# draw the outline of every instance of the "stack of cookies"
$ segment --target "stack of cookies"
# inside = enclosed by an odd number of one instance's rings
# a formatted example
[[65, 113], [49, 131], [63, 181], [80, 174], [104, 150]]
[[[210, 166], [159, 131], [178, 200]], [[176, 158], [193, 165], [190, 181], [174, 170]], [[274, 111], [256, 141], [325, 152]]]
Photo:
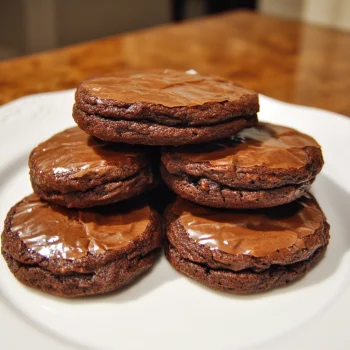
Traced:
[[[72, 297], [109, 292], [127, 284], [151, 267], [163, 242], [166, 256], [173, 267], [183, 274], [213, 289], [234, 293], [251, 293], [263, 291], [286, 284], [304, 275], [323, 255], [329, 242], [329, 226], [321, 209], [308, 190], [323, 166], [321, 148], [314, 139], [291, 128], [258, 122], [258, 94], [230, 81], [215, 77], [166, 70], [129, 74], [113, 74], [92, 78], [82, 82], [76, 91], [73, 117], [79, 127], [68, 129], [52, 137], [34, 149], [29, 158], [30, 176], [34, 192], [13, 207], [6, 218], [2, 239], [2, 253], [11, 271], [24, 284], [51, 294]], [[159, 167], [162, 179], [177, 197], [170, 195], [163, 189], [158, 171]], [[167, 208], [152, 209], [153, 204], [168, 202]], [[161, 213], [166, 239], [162, 240]]]

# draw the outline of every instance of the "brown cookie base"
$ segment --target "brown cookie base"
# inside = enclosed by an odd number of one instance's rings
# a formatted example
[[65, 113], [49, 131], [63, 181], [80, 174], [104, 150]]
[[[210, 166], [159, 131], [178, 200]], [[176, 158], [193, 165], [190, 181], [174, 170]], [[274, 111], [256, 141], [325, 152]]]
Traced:
[[[288, 185], [295, 185], [305, 182], [312, 181], [321, 170], [323, 165], [323, 159], [321, 149], [314, 147], [305, 147], [304, 150], [306, 163], [303, 167], [297, 168], [292, 167], [283, 169], [283, 168], [256, 167], [244, 168], [235, 166], [219, 165], [214, 166], [209, 162], [202, 161], [196, 162], [181, 156], [181, 151], [182, 147], [178, 148], [164, 147], [162, 151], [161, 161], [169, 174], [198, 179], [202, 178], [207, 179], [227, 187], [231, 188], [251, 190], [256, 190], [276, 188]], [[205, 153], [205, 147], [210, 149], [211, 144], [201, 145], [201, 152]], [[198, 150], [200, 147], [192, 146], [182, 148]]]
[[[169, 205], [166, 210], [164, 216], [164, 226], [168, 241], [184, 259], [206, 266], [215, 270], [230, 270], [234, 272], [249, 269], [250, 271], [259, 272], [267, 269], [275, 265], [288, 265], [309, 259], [317, 249], [328, 244], [329, 240], [329, 231], [330, 227], [326, 220], [326, 218], [315, 199], [310, 194], [308, 198], [303, 197], [303, 203], [318, 209], [322, 213], [323, 219], [313, 233], [305, 236], [291, 246], [279, 249], [265, 256], [256, 257], [256, 256], [243, 254], [233, 255], [218, 249], [213, 250], [204, 244], [199, 244], [193, 240], [185, 229], [179, 217], [172, 210], [174, 204]], [[268, 215], [283, 216], [286, 211], [293, 212], [299, 205], [295, 202], [283, 206], [260, 210]]]
[[291, 202], [304, 195], [309, 189], [314, 179], [295, 185], [287, 185], [277, 188], [255, 190], [232, 188], [220, 184], [212, 180], [205, 178], [200, 178], [195, 182], [186, 176], [175, 175], [168, 173], [163, 164], [161, 167], [161, 174], [163, 179], [170, 188], [181, 197], [196, 203], [206, 206], [218, 208], [243, 209], [252, 209], [273, 207]]
[[168, 260], [177, 271], [210, 288], [216, 290], [234, 294], [250, 294], [264, 292], [287, 284], [304, 276], [313, 266], [319, 262], [324, 254], [327, 246], [320, 247], [308, 260], [285, 266], [279, 265], [272, 266], [268, 269], [258, 273], [247, 270], [239, 272], [233, 272], [229, 270], [219, 269], [212, 269], [204, 265], [198, 264], [182, 258], [175, 248], [168, 244], [165, 245], [165, 253]]
[[133, 103], [129, 103], [111, 99], [101, 99], [94, 96], [89, 90], [84, 87], [82, 83], [77, 89], [75, 96], [76, 104], [79, 109], [89, 114], [102, 115], [107, 118], [129, 120], [133, 121], [140, 120], [146, 120], [157, 123], [170, 126], [185, 124], [189, 126], [202, 125], [209, 125], [224, 122], [235, 117], [246, 115], [253, 115], [259, 112], [259, 106], [258, 95], [252, 92], [244, 94], [238, 99], [233, 101], [213, 102], [209, 102], [200, 105], [168, 107], [164, 105], [138, 101]]
[[14, 259], [5, 252], [2, 252], [10, 270], [18, 280], [27, 286], [53, 295], [70, 298], [101, 294], [113, 291], [130, 283], [139, 276], [151, 268], [157, 256], [156, 250], [143, 257], [137, 257], [130, 260], [126, 258], [117, 261], [113, 261], [106, 265], [89, 274], [82, 274], [76, 273], [64, 275], [58, 275], [44, 269], [39, 266], [24, 264]]
[[131, 144], [156, 145], [178, 145], [202, 143], [209, 142], [221, 138], [232, 136], [242, 129], [253, 126], [257, 123], [257, 115], [249, 116], [237, 117], [223, 123], [206, 126], [168, 126], [153, 122], [137, 120], [138, 121], [106, 118], [96, 115], [87, 113], [74, 106], [73, 109], [73, 117], [80, 128], [89, 134], [97, 137], [102, 140], [114, 142], [121, 142]]
[[154, 179], [153, 173], [150, 168], [146, 168], [133, 177], [126, 179], [108, 182], [108, 183], [97, 186], [85, 191], [76, 191], [65, 193], [46, 191], [31, 178], [33, 191], [43, 199], [49, 202], [70, 208], [86, 208], [109, 204], [121, 201], [138, 195], [155, 187], [157, 183]]
[[[102, 253], [89, 253], [82, 257], [72, 260], [53, 256], [46, 257], [29, 248], [23, 241], [16, 230], [12, 230], [13, 226], [12, 221], [20, 202], [11, 208], [6, 218], [4, 229], [1, 238], [1, 252], [7, 263], [9, 268], [18, 280], [28, 286], [42, 291], [51, 294], [63, 297], [75, 297], [105, 293], [115, 290], [129, 283], [150, 268], [154, 262], [163, 241], [160, 215], [155, 210], [151, 209], [148, 227], [125, 246], [108, 250]], [[119, 206], [121, 211], [134, 206], [140, 206], [145, 198], [139, 198], [135, 200], [130, 200], [120, 204], [114, 204], [115, 208]], [[100, 210], [109, 210], [113, 206], [109, 206]]]

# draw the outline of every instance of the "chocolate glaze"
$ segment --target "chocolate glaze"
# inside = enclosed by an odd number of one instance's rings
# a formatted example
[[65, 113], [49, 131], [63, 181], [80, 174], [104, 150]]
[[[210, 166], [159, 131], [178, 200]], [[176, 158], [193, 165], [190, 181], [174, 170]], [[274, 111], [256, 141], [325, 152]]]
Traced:
[[131, 146], [116, 144], [111, 144], [88, 135], [77, 127], [73, 127], [55, 135], [35, 148], [31, 155], [31, 160], [41, 171], [58, 176], [68, 174], [75, 178], [83, 177], [87, 172], [92, 172], [101, 174], [106, 171], [109, 165], [114, 165], [121, 166], [132, 163], [134, 158], [140, 154], [136, 149]]
[[255, 127], [245, 129], [240, 132], [231, 139], [223, 140], [205, 145], [178, 148], [174, 150], [174, 155], [195, 162], [208, 162], [214, 166], [221, 166], [237, 168], [262, 167], [287, 169], [292, 168], [301, 168], [307, 164], [306, 154], [304, 148], [310, 146], [320, 148], [316, 141], [311, 137], [290, 128], [266, 123], [260, 123]]
[[178, 197], [171, 210], [179, 216], [181, 223], [191, 238], [196, 242], [207, 246], [213, 250], [217, 249], [227, 253], [236, 255], [240, 254], [249, 255], [256, 257], [262, 257], [284, 248], [300, 244], [300, 238], [313, 234], [317, 228], [321, 227], [323, 223], [323, 216], [321, 211], [310, 197], [305, 197], [286, 205], [267, 209], [251, 211], [226, 211], [207, 208], [199, 206]]
[[22, 201], [17, 208], [12, 221], [12, 231], [17, 233], [27, 247], [47, 258], [55, 257], [72, 260], [80, 258], [90, 253], [98, 254], [113, 249], [118, 249], [125, 246], [145, 231], [149, 222], [150, 212], [149, 205], [132, 209], [128, 208], [121, 210], [120, 205], [118, 211], [112, 206], [98, 209], [86, 210], [79, 210], [69, 209], [41, 201], [37, 195], [31, 194]]
[[81, 86], [89, 91], [89, 94], [99, 99], [106, 99], [119, 101], [127, 103], [144, 102], [146, 103], [159, 104], [170, 107], [181, 106], [190, 106], [201, 105], [208, 102], [220, 102], [237, 100], [244, 95], [256, 94], [232, 82], [218, 77], [204, 76], [171, 70], [159, 70], [146, 73], [136, 73], [132, 74], [128, 73], [111, 74], [89, 79], [83, 82]]

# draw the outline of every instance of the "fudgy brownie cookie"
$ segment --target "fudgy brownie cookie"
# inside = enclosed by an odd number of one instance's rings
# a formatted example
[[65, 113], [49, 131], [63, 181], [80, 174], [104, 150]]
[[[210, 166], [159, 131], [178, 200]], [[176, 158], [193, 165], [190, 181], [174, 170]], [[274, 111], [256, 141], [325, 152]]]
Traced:
[[69, 209], [42, 201], [37, 195], [33, 194], [25, 198], [11, 209], [7, 216], [2, 237], [2, 253], [11, 271], [19, 281], [30, 287], [55, 295], [66, 297], [74, 297], [104, 293], [112, 291], [129, 283], [150, 268], [155, 260], [162, 239], [160, 218], [158, 214], [140, 199], [87, 210]]
[[211, 207], [234, 208], [261, 208], [281, 205], [292, 201], [303, 195], [308, 189], [323, 166], [323, 159], [321, 149], [315, 140], [309, 136], [290, 128], [266, 123], [260, 123], [254, 127], [243, 130], [231, 138], [213, 142], [205, 145], [197, 145], [177, 147], [163, 147], [161, 173], [164, 180], [172, 190], [182, 197], [197, 203]]
[[254, 125], [257, 121], [256, 113], [259, 109], [258, 97], [256, 93], [230, 81], [218, 77], [204, 76], [171, 70], [161, 70], [144, 73], [129, 73], [111, 74], [93, 78], [83, 81], [77, 89], [75, 97], [76, 102], [73, 109], [73, 116], [78, 125], [88, 133], [106, 141], [151, 145], [178, 145], [208, 142], [219, 138], [231, 136], [246, 127]]
[[30, 176], [34, 192], [47, 201], [72, 208], [85, 208], [117, 202], [139, 194], [153, 187], [155, 183], [151, 150], [146, 148], [142, 149], [136, 146], [108, 143], [88, 135], [78, 128], [74, 127], [55, 135], [35, 148], [29, 158]]
[[205, 208], [179, 198], [167, 208], [165, 216], [165, 228], [168, 241], [165, 249], [167, 258], [176, 270], [211, 288], [233, 293], [251, 293], [260, 292], [286, 284], [303, 275], [321, 258], [328, 244], [329, 238], [329, 226], [323, 213], [316, 201], [311, 195], [307, 195], [291, 203], [274, 208], [240, 211]]

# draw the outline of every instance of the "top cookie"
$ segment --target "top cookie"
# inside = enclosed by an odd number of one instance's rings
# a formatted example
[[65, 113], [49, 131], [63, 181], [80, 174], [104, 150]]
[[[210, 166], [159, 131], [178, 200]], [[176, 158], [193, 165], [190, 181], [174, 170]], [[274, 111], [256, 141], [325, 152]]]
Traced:
[[171, 70], [159, 70], [145, 73], [129, 73], [111, 74], [87, 79], [81, 83], [76, 92], [76, 103], [74, 107], [73, 116], [80, 127], [87, 132], [107, 141], [159, 145], [175, 145], [206, 142], [234, 134], [243, 128], [251, 126], [256, 123], [256, 114], [259, 109], [258, 97], [256, 93], [230, 81], [218, 77], [204, 76]]

